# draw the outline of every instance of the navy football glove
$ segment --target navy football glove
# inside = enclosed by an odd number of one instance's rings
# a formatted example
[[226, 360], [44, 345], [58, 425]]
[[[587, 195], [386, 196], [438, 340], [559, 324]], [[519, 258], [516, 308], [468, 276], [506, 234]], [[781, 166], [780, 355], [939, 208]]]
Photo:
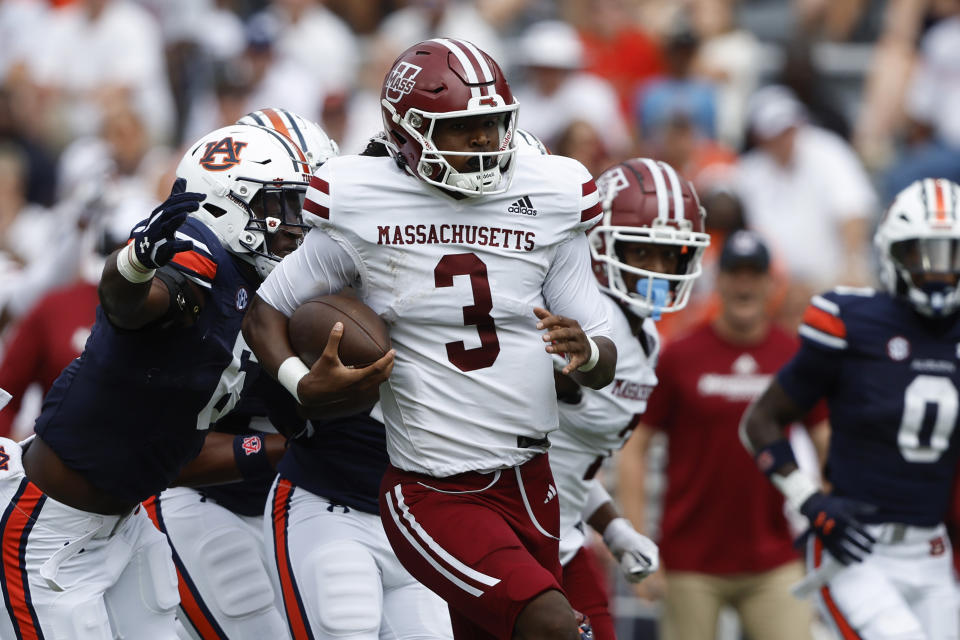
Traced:
[[192, 240], [176, 240], [175, 233], [183, 223], [189, 213], [197, 210], [201, 201], [205, 199], [205, 193], [185, 192], [186, 180], [179, 177], [174, 184], [169, 197], [151, 213], [150, 217], [138, 224], [131, 234], [136, 258], [142, 266], [151, 269], [156, 269], [168, 263], [176, 253], [192, 250], [193, 246]]
[[801, 505], [800, 512], [810, 520], [812, 530], [832, 555], [844, 565], [862, 561], [863, 557], [872, 551], [872, 546], [876, 541], [865, 529], [863, 525], [857, 520], [857, 516], [866, 515], [876, 511], [876, 507], [858, 501], [826, 494], [818, 491], [811, 496]]

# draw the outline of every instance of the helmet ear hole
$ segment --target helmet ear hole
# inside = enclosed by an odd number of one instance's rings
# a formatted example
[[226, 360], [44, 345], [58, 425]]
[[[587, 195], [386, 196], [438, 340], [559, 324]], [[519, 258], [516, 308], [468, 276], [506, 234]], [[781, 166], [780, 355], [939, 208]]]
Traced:
[[226, 214], [226, 210], [222, 208], [215, 205], [208, 203], [203, 204], [203, 208], [211, 214], [214, 218], [218, 218]]

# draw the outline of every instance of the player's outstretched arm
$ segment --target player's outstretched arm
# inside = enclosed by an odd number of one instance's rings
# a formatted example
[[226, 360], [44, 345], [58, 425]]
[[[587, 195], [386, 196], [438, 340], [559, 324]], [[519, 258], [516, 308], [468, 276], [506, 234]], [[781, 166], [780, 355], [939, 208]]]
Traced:
[[193, 241], [176, 238], [176, 232], [190, 213], [197, 210], [205, 194], [185, 192], [186, 181], [179, 177], [175, 182], [168, 199], [154, 209], [150, 216], [135, 227], [129, 244], [110, 255], [107, 260], [98, 290], [101, 305], [112, 323], [124, 329], [137, 329], [168, 314], [171, 298], [166, 286], [155, 278], [156, 270], [169, 263], [177, 253], [192, 250]]
[[254, 298], [244, 318], [242, 328], [243, 336], [265, 371], [277, 380], [302, 404], [308, 406], [325, 402], [332, 397], [352, 392], [365, 392], [386, 380], [392, 371], [395, 352], [393, 348], [371, 365], [361, 368], [347, 368], [338, 357], [339, 344], [343, 333], [343, 323], [335, 323], [323, 353], [309, 369], [294, 352], [289, 340], [287, 317], [258, 295]]
[[614, 380], [617, 357], [616, 347], [610, 338], [602, 336], [591, 338], [586, 335], [576, 320], [550, 313], [547, 309], [536, 307], [534, 312], [539, 321], [536, 328], [548, 331], [541, 338], [547, 343], [546, 352], [553, 354], [564, 354], [569, 363], [560, 371], [571, 378], [580, 385], [596, 389], [604, 388]]
[[194, 487], [236, 482], [249, 478], [263, 477], [273, 472], [286, 449], [286, 439], [283, 435], [270, 433], [237, 435], [227, 433], [209, 432], [206, 437], [199, 455], [182, 468], [172, 485]]
[[812, 530], [832, 555], [843, 564], [861, 561], [871, 550], [875, 540], [857, 519], [875, 510], [871, 505], [825, 493], [806, 475], [799, 469], [786, 433], [786, 426], [798, 420], [805, 414], [775, 379], [767, 389], [746, 411], [740, 427], [740, 436], [746, 448], [754, 454], [759, 468], [784, 495], [788, 504], [808, 518]]

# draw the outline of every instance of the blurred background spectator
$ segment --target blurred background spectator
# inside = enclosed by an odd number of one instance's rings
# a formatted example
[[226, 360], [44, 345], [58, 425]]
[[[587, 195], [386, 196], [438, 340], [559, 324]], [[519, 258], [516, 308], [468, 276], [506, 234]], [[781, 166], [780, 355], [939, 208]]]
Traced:
[[562, 136], [568, 136], [568, 130], [573, 123], [581, 123], [579, 130], [583, 133], [584, 125], [593, 129], [593, 136], [598, 137], [606, 153], [621, 159], [629, 157], [633, 145], [630, 132], [622, 115], [616, 92], [607, 81], [594, 74], [583, 72], [583, 46], [574, 28], [562, 21], [546, 21], [533, 24], [521, 35], [517, 59], [523, 71], [523, 80], [513, 92], [522, 106], [524, 127], [542, 140], [551, 148], [557, 145]]
[[[718, 252], [729, 233], [745, 227], [759, 232], [774, 253], [767, 318], [791, 333], [811, 294], [838, 283], [870, 285], [875, 281], [870, 235], [891, 194], [918, 176], [960, 177], [960, 0], [888, 0], [884, 2], [805, 0], [0, 0], [0, 358], [12, 341], [39, 344], [50, 338], [35, 314], [54, 314], [64, 289], [90, 297], [105, 226], [110, 219], [125, 227], [145, 216], [168, 190], [174, 159], [200, 134], [264, 106], [283, 106], [320, 122], [347, 153], [357, 153], [381, 126], [379, 87], [395, 56], [413, 41], [446, 35], [470, 39], [500, 61], [520, 102], [519, 125], [544, 138], [553, 152], [575, 157], [595, 172], [624, 157], [643, 153], [669, 162], [698, 187], [713, 242], [688, 309], [660, 321], [666, 346], [720, 314]], [[617, 582], [615, 605], [621, 638], [652, 639], [659, 607], [635, 599]], [[718, 638], [733, 640], [738, 632], [722, 613]], [[17, 423], [29, 428], [31, 405], [25, 403]], [[60, 366], [55, 358], [37, 357], [48, 373]], [[42, 388], [47, 374], [36, 374], [36, 388]]]
[[[742, 413], [796, 349], [796, 339], [773, 325], [768, 307], [773, 288], [770, 253], [757, 234], [743, 229], [729, 235], [721, 250], [716, 285], [721, 305], [715, 318], [664, 348], [657, 369], [658, 383], [633, 435], [619, 454], [619, 495], [622, 510], [638, 530], [653, 536], [647, 516], [647, 453], [656, 430], [667, 434], [666, 488], [659, 529], [661, 572], [636, 586], [640, 597], [663, 601], [662, 640], [714, 640], [722, 606], [735, 607], [747, 636], [753, 640], [811, 640], [811, 605], [793, 598], [788, 588], [803, 577], [803, 566], [792, 544], [794, 535], [785, 516], [783, 495], [762, 483], [763, 477], [742, 445], [737, 431]], [[827, 427], [822, 406], [809, 420], [822, 435]]]
[[807, 283], [819, 290], [838, 284], [863, 285], [871, 281], [868, 240], [876, 207], [874, 191], [867, 175], [854, 152], [842, 138], [807, 121], [805, 109], [787, 87], [769, 85], [752, 96], [749, 112], [750, 134], [757, 145], [740, 160], [736, 188], [743, 202], [746, 225], [758, 230], [784, 261], [791, 279]]

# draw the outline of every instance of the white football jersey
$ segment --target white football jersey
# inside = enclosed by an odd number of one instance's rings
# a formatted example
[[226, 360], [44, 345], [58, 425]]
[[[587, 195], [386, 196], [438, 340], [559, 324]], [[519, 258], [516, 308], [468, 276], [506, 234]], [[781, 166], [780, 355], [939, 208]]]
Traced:
[[551, 434], [550, 463], [560, 498], [561, 526], [560, 558], [564, 564], [570, 560], [585, 540], [580, 520], [581, 512], [586, 502], [589, 489], [588, 483], [605, 459], [621, 448], [631, 433], [636, 417], [645, 411], [648, 397], [657, 383], [655, 370], [660, 350], [660, 341], [654, 321], [649, 318], [644, 319], [641, 330], [648, 347], [648, 353], [633, 332], [626, 315], [613, 298], [603, 295], [604, 305], [608, 312], [612, 338], [617, 346], [618, 358], [614, 382], [599, 390], [583, 388], [579, 404], [559, 403], [560, 430]]
[[577, 320], [589, 336], [608, 335], [607, 309], [592, 274], [585, 231], [602, 215], [594, 182], [581, 163], [559, 156], [523, 157], [506, 193], [457, 200], [400, 170], [391, 158], [340, 156], [325, 163], [313, 177], [304, 208], [306, 220], [323, 232], [310, 231], [299, 249], [283, 260], [261, 287], [259, 295], [286, 315], [310, 298], [354, 284], [363, 300], [386, 321], [397, 357], [391, 377], [380, 389], [390, 462], [400, 469], [441, 477], [468, 471], [488, 470], [520, 464], [544, 448], [529, 445], [557, 428], [558, 420], [551, 361], [532, 309], [537, 306]]

